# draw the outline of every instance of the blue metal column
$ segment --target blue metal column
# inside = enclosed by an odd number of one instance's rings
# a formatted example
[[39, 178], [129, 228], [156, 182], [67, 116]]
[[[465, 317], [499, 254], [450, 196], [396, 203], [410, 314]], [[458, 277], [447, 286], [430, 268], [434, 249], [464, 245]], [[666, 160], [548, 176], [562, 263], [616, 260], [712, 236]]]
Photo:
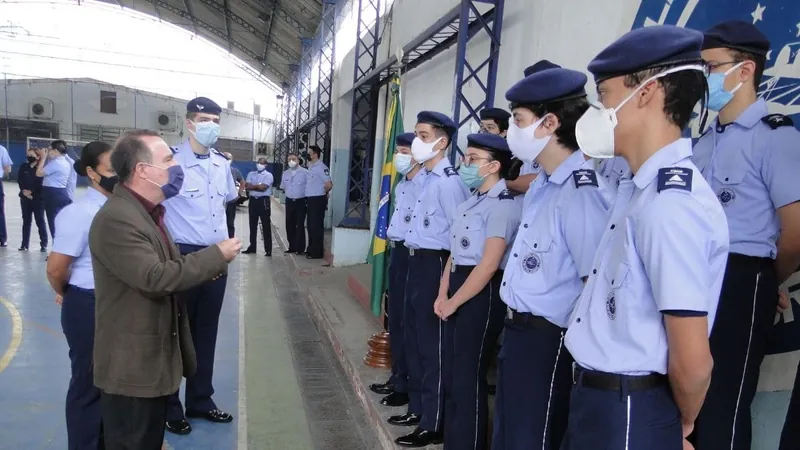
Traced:
[[323, 149], [323, 162], [330, 167], [331, 143], [331, 117], [332, 93], [335, 58], [335, 23], [337, 11], [336, 6], [336, 0], [324, 0], [322, 18], [318, 34], [318, 82], [316, 100], [316, 114], [317, 120], [314, 126], [314, 141], [316, 145]]
[[[369, 213], [371, 182], [371, 173], [377, 116], [377, 107], [379, 87], [367, 83], [353, 90], [353, 103], [352, 108], [350, 158], [348, 173], [348, 180], [345, 209], [346, 213], [341, 225], [356, 228], [369, 228]], [[380, 42], [380, 0], [358, 0], [358, 20], [357, 18], [354, 75], [354, 85], [373, 71], [376, 67], [378, 47]]]
[[301, 125], [310, 119], [311, 105], [311, 76], [313, 53], [313, 39], [300, 38], [303, 51], [300, 68], [299, 77], [299, 94], [298, 96], [299, 110], [297, 123]]
[[[299, 78], [299, 66], [295, 64], [289, 64], [292, 78], [289, 88], [286, 92], [285, 101], [287, 108], [286, 124], [287, 134], [285, 139], [286, 141], [287, 156], [291, 153], [297, 153], [297, 132], [298, 124], [297, 120], [298, 114], [298, 106], [300, 93]], [[284, 158], [284, 166], [287, 164]]]
[[273, 163], [282, 166], [284, 161], [286, 160], [286, 156], [283, 152], [283, 142], [285, 135], [285, 118], [284, 99], [285, 97], [282, 93], [276, 96], [278, 104], [278, 120], [276, 124], [275, 138], [275, 142], [273, 150]]

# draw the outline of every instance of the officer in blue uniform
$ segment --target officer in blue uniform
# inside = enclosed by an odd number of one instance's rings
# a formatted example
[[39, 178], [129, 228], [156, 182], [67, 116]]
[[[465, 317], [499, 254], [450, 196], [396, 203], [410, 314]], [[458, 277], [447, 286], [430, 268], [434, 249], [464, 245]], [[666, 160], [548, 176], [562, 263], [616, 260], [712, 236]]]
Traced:
[[413, 212], [405, 243], [410, 255], [408, 278], [414, 282], [407, 284], [405, 330], [407, 360], [409, 364], [409, 408], [406, 414], [390, 417], [389, 423], [402, 426], [418, 426], [415, 431], [396, 440], [399, 445], [417, 447], [440, 442], [444, 415], [444, 397], [441, 368], [442, 323], [433, 310], [445, 264], [450, 253], [449, 234], [458, 206], [467, 199], [469, 192], [448, 160], [446, 153], [450, 147], [457, 125], [452, 119], [441, 113], [428, 111], [418, 113], [412, 150], [413, 159], [424, 166], [425, 172], [424, 184]]
[[41, 252], [46, 252], [48, 243], [47, 227], [44, 217], [44, 204], [42, 198], [42, 178], [36, 176], [36, 168], [39, 157], [34, 149], [28, 149], [27, 154], [27, 163], [20, 165], [17, 178], [20, 193], [19, 193], [22, 216], [22, 240], [19, 251], [27, 251], [29, 246], [30, 236], [32, 224], [32, 219], [35, 220], [40, 240], [40, 248]]
[[597, 85], [599, 105], [590, 107], [576, 124], [576, 137], [582, 152], [593, 158], [625, 157], [633, 175], [622, 179], [586, 284], [570, 318], [565, 344], [575, 361], [567, 432], [561, 450], [627, 449], [676, 450], [690, 448], [685, 439], [691, 432], [710, 380], [712, 362], [708, 338], [714, 319], [728, 253], [728, 230], [724, 210], [692, 160], [691, 140], [681, 138], [696, 104], [706, 96], [704, 67], [700, 55], [703, 33], [673, 26], [653, 26], [630, 31], [604, 50], [588, 65]]
[[386, 234], [390, 249], [389, 255], [390, 259], [388, 287], [388, 326], [392, 358], [391, 378], [385, 383], [370, 384], [371, 391], [387, 396], [381, 399], [381, 404], [392, 407], [405, 405], [409, 403], [408, 386], [408, 365], [406, 359], [404, 328], [406, 286], [408, 279], [408, 265], [409, 257], [408, 250], [403, 244], [408, 232], [414, 209], [423, 185], [425, 174], [411, 156], [411, 146], [415, 136], [413, 132], [396, 135], [396, 146], [393, 164], [397, 172], [402, 178], [395, 187], [392, 205], [394, 207]]
[[468, 135], [467, 148], [458, 174], [467, 187], [474, 190], [472, 196], [459, 206], [450, 231], [450, 245], [451, 255], [446, 264], [434, 310], [444, 324], [442, 377], [446, 394], [444, 437], [444, 449], [466, 449], [481, 450], [487, 448], [488, 408], [488, 391], [487, 376], [491, 351], [501, 331], [506, 309], [499, 296], [500, 285], [508, 257], [521, 218], [522, 202], [514, 200], [517, 194], [507, 188], [504, 178], [511, 166], [511, 155], [507, 141], [500, 136], [482, 133]]
[[307, 259], [320, 259], [324, 257], [324, 218], [328, 200], [328, 194], [333, 186], [328, 168], [321, 159], [322, 151], [318, 146], [312, 145], [309, 149], [309, 158], [306, 189], [308, 237], [308, 247], [306, 253]]
[[93, 271], [88, 239], [90, 225], [94, 217], [113, 191], [117, 178], [110, 164], [111, 145], [104, 142], [95, 141], [88, 144], [83, 148], [80, 160], [75, 163], [75, 171], [89, 178], [89, 188], [83, 197], [61, 210], [56, 219], [57, 231], [53, 243], [53, 248], [47, 262], [47, 277], [57, 296], [56, 301], [62, 305], [61, 324], [68, 344], [71, 363], [71, 377], [66, 398], [66, 419], [69, 450], [95, 450], [102, 447], [100, 392], [94, 385], [93, 374], [93, 353], [95, 322], [95, 304]]
[[572, 375], [572, 356], [564, 347], [564, 335], [573, 306], [583, 287], [608, 218], [610, 193], [595, 171], [587, 168], [575, 137], [575, 123], [589, 107], [584, 87], [587, 79], [583, 73], [559, 67], [536, 72], [514, 85], [506, 94], [515, 118], [509, 130], [508, 142], [512, 149], [524, 162], [537, 161], [543, 169], [528, 191], [522, 222], [503, 277], [500, 295], [509, 309], [498, 371], [498, 390], [495, 407], [492, 450], [519, 450], [533, 447], [558, 450], [566, 430]]
[[507, 111], [500, 108], [486, 108], [480, 111], [479, 116], [481, 121], [480, 128], [480, 133], [487, 133], [504, 137], [506, 136], [509, 125], [509, 121], [511, 114]]
[[[213, 147], [219, 136], [219, 118], [221, 107], [208, 98], [200, 97], [190, 101], [187, 105], [186, 127], [189, 132], [189, 139], [174, 149], [174, 160], [183, 168], [184, 180], [180, 192], [163, 203], [166, 209], [165, 222], [182, 255], [195, 252], [228, 239], [225, 204], [236, 199], [238, 194], [230, 169], [230, 162], [225, 156]], [[185, 414], [177, 392], [170, 397], [167, 415], [166, 430], [178, 434], [188, 434], [192, 428], [185, 418], [202, 418], [215, 423], [227, 423], [232, 421], [232, 415], [219, 409], [213, 400], [213, 368], [219, 320], [228, 276], [226, 272], [219, 277], [187, 291], [184, 295], [192, 338], [197, 355], [198, 368], [194, 375], [186, 379]]]
[[702, 56], [709, 68], [709, 107], [719, 115], [695, 146], [693, 159], [721, 203], [728, 219], [731, 247], [714, 330], [711, 336], [711, 349], [714, 360], [712, 381], [696, 427], [697, 450], [716, 449], [746, 450], [751, 448], [751, 404], [756, 392], [760, 370], [778, 303], [778, 286], [800, 266], [800, 237], [795, 230], [800, 229], [800, 185], [796, 182], [800, 169], [800, 135], [789, 117], [779, 114], [769, 114], [766, 103], [757, 93], [770, 44], [766, 37], [750, 22], [727, 21], [705, 31]]
[[249, 254], [256, 253], [257, 249], [257, 242], [259, 219], [261, 222], [263, 239], [266, 257], [272, 256], [271, 204], [272, 189], [274, 178], [272, 174], [266, 170], [267, 163], [266, 158], [258, 158], [256, 166], [257, 170], [247, 174], [245, 188], [249, 194], [248, 208], [249, 212], [250, 242], [250, 246], [242, 253]]
[[5, 217], [4, 202], [4, 193], [2, 180], [10, 173], [12, 166], [12, 161], [6, 148], [0, 145], [0, 247], [6, 247], [7, 243], [7, 233]]
[[281, 188], [285, 193], [285, 223], [288, 247], [285, 253], [294, 253], [301, 254], [305, 252], [306, 235], [305, 226], [307, 206], [306, 190], [308, 170], [299, 164], [298, 155], [294, 154], [289, 154], [287, 163], [289, 170], [283, 172], [281, 176]]
[[73, 170], [66, 157], [66, 144], [58, 145], [56, 140], [49, 149], [45, 148], [38, 149], [39, 160], [36, 170], [36, 176], [43, 178], [42, 187], [42, 193], [47, 220], [51, 236], [55, 237], [55, 219], [60, 210], [72, 202], [68, 190], [70, 174]]
[[621, 178], [625, 176], [630, 170], [628, 164], [625, 159], [619, 156], [608, 159], [602, 159], [596, 160], [597, 171], [611, 189], [616, 190], [620, 183]]

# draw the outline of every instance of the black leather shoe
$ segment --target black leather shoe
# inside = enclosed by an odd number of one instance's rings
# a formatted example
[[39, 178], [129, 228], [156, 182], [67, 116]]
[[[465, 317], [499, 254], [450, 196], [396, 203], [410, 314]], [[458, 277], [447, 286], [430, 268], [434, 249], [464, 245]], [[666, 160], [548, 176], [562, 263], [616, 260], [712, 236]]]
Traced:
[[4, 241], [0, 241], [0, 247], [7, 247], [7, 243]]
[[181, 435], [185, 435], [189, 434], [192, 430], [191, 426], [185, 419], [183, 420], [167, 421], [165, 426], [166, 430], [174, 434]]
[[369, 385], [369, 388], [372, 392], [383, 395], [387, 395], [394, 392], [394, 386], [390, 381], [385, 383], [376, 383]]
[[256, 253], [256, 250], [251, 248], [247, 248], [246, 250], [241, 253], [246, 254], [252, 254]]
[[402, 415], [392, 416], [386, 421], [390, 424], [400, 426], [415, 426], [419, 424], [421, 418], [417, 415], [411, 413], [407, 413]]
[[487, 386], [487, 391], [489, 395], [496, 395], [496, 385], [491, 384]]
[[40, 251], [42, 253], [46, 253], [47, 251], [47, 247], [45, 246], [41, 246]]
[[186, 410], [186, 416], [190, 418], [202, 418], [211, 422], [218, 423], [228, 423], [232, 422], [233, 418], [231, 414], [222, 411], [217, 409], [213, 409], [213, 410], [206, 412], [190, 411]]
[[298, 253], [294, 250], [288, 249], [290, 250], [285, 250], [284, 253], [287, 254]]
[[443, 441], [441, 433], [425, 430], [417, 428], [414, 432], [408, 435], [397, 438], [395, 441], [399, 446], [414, 448], [424, 447], [430, 445], [441, 444]]
[[385, 406], [396, 407], [407, 405], [409, 401], [409, 396], [405, 393], [394, 392], [381, 399], [380, 403]]
[[22, 245], [19, 249], [18, 247], [18, 251], [28, 251], [28, 248], [23, 246]]
[[272, 252], [265, 252], [265, 256], [267, 257], [271, 257], [272, 256]]

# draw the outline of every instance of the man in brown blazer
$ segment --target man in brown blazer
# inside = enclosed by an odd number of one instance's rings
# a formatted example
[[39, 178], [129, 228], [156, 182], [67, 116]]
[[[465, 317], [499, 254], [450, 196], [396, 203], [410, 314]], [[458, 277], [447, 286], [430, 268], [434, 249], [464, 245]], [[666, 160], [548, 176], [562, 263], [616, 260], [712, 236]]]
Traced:
[[240, 252], [241, 244], [238, 238], [229, 239], [192, 254], [181, 256], [163, 222], [164, 207], [160, 203], [180, 192], [183, 176], [181, 168], [174, 162], [171, 150], [156, 132], [139, 130], [127, 133], [117, 141], [111, 155], [111, 164], [119, 178], [119, 184], [93, 221], [88, 235], [95, 279], [96, 307], [94, 359], [94, 383], [102, 391], [101, 406], [106, 449], [156, 450], [162, 447], [168, 396], [178, 390], [182, 377], [190, 375], [196, 370], [196, 359], [184, 306], [179, 293], [219, 276], [227, 270], [227, 264]]

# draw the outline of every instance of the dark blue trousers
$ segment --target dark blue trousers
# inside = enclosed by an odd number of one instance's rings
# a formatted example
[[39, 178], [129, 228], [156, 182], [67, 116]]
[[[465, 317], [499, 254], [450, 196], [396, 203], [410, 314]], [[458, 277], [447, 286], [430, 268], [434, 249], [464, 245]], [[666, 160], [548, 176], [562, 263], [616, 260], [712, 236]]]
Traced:
[[800, 449], [800, 365], [799, 363], [787, 414], [781, 437], [779, 450], [793, 450]]
[[44, 216], [44, 204], [41, 197], [34, 196], [33, 200], [21, 196], [20, 200], [23, 224], [22, 225], [22, 240], [21, 247], [28, 248], [29, 246], [32, 223], [35, 219], [40, 241], [40, 246], [47, 247], [48, 243], [47, 227]]
[[444, 411], [444, 389], [441, 370], [442, 360], [442, 339], [443, 329], [442, 322], [434, 312], [433, 307], [438, 291], [442, 273], [449, 255], [446, 251], [436, 253], [417, 250], [409, 259], [408, 283], [406, 293], [406, 318], [405, 327], [406, 345], [409, 379], [408, 387], [409, 395], [409, 406], [408, 411], [421, 416], [419, 429], [439, 432], [443, 423]]
[[[506, 307], [500, 298], [499, 290], [502, 279], [502, 272], [498, 270], [483, 290], [464, 304], [444, 322], [444, 353], [443, 376], [445, 383], [445, 403], [444, 448], [456, 450], [483, 450], [487, 448], [488, 408], [487, 375], [492, 352], [503, 325]], [[450, 296], [454, 295], [467, 279], [473, 267], [459, 267], [449, 277]]]
[[[227, 273], [218, 279], [204, 283], [183, 293], [182, 297], [185, 302], [187, 315], [197, 358], [197, 372], [186, 380], [185, 407], [187, 411], [203, 413], [218, 408], [211, 398], [214, 394], [213, 381], [213, 371], [220, 313], [222, 308], [227, 279]], [[169, 397], [167, 416], [167, 421], [172, 421], [184, 419], [184, 413], [180, 400], [178, 391]], [[182, 244], [178, 244], [181, 254], [184, 255], [198, 251], [206, 247]]]
[[264, 246], [265, 253], [271, 253], [272, 249], [271, 211], [271, 202], [270, 197], [260, 197], [256, 198], [251, 196], [248, 203], [250, 236], [250, 245], [249, 249], [256, 250], [257, 248], [258, 225], [260, 219], [261, 223]]
[[407, 355], [405, 349], [405, 342], [404, 329], [406, 284], [408, 279], [408, 266], [409, 256], [408, 249], [400, 242], [392, 244], [390, 255], [389, 277], [388, 284], [388, 317], [389, 335], [392, 360], [392, 368], [390, 380], [393, 385], [395, 392], [408, 393], [408, 372]]
[[55, 234], [55, 219], [57, 215], [63, 208], [72, 203], [66, 188], [42, 187], [42, 194], [47, 220], [51, 235], [53, 238]]
[[[503, 344], [498, 357], [498, 375], [492, 443], [492, 450], [512, 450], [536, 448], [555, 450], [559, 448], [567, 425], [572, 377], [571, 371], [573, 360], [563, 341], [566, 331], [542, 318], [535, 322], [519, 323], [506, 318]], [[592, 450], [601, 450], [605, 447], [597, 447]]]
[[683, 443], [680, 413], [666, 384], [645, 390], [631, 392], [623, 382], [623, 389], [615, 391], [594, 389], [583, 385], [580, 378], [573, 387], [571, 395], [568, 428], [560, 450], [683, 450]]
[[[5, 216], [4, 202], [5, 198], [3, 184], [2, 180], [2, 176], [0, 174], [0, 242], [6, 243], [8, 238], [7, 232]], [[1, 166], [0, 170], [2, 170]]]
[[69, 450], [97, 450], [101, 444], [101, 421], [100, 390], [95, 387], [93, 379], [93, 350], [95, 323], [95, 299], [93, 290], [85, 290], [71, 285], [66, 288], [61, 311], [61, 323], [69, 348], [69, 355], [71, 362], [71, 376], [66, 399], [66, 419]]

